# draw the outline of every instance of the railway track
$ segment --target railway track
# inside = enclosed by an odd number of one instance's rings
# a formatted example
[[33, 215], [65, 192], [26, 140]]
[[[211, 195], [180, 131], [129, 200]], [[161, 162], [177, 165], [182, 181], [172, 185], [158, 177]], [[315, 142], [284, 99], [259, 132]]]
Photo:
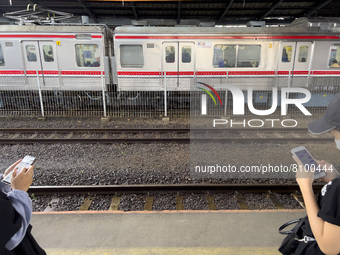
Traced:
[[208, 128], [204, 129], [174, 128], [162, 128], [164, 129], [155, 128], [137, 129], [139, 128], [123, 129], [118, 128], [114, 129], [104, 128], [98, 129], [88, 128], [90, 129], [79, 128], [63, 128], [59, 129], [25, 128], [14, 129], [10, 128], [2, 128], [0, 131], [0, 144], [14, 144], [23, 143], [27, 144], [42, 143], [48, 144], [55, 143], [154, 143], [179, 143], [202, 142], [208, 142], [225, 143], [229, 142], [244, 143], [254, 142], [255, 143], [282, 142], [302, 142], [306, 143], [311, 142], [327, 142], [332, 140], [331, 135], [314, 136], [308, 133], [307, 129], [303, 128], [265, 128], [261, 129], [255, 128], [239, 128], [217, 129]]
[[[304, 208], [302, 197], [299, 193], [299, 187], [295, 184], [270, 184], [272, 185], [264, 184], [173, 184], [169, 185], [165, 184], [158, 184], [152, 185], [114, 185], [92, 186], [32, 186], [28, 192], [37, 196], [48, 195], [49, 201], [43, 211], [52, 211], [56, 209], [58, 204], [62, 198], [59, 196], [75, 195], [80, 196], [81, 201], [78, 210], [84, 211], [90, 209], [92, 203], [96, 197], [100, 199], [100, 195], [108, 195], [111, 201], [109, 206], [104, 210], [119, 210], [121, 199], [124, 195], [139, 194], [142, 198], [144, 204], [141, 210], [151, 211], [159, 194], [171, 197], [176, 205], [173, 209], [178, 210], [185, 210], [184, 198], [194, 193], [198, 193], [205, 197], [207, 210], [218, 210], [220, 207], [216, 201], [215, 194], [231, 194], [237, 203], [239, 209], [246, 210], [251, 209], [247, 200], [248, 194], [262, 194], [262, 200], [267, 199], [271, 205], [269, 209], [287, 209], [284, 202], [279, 198], [282, 194], [286, 195], [292, 200], [296, 202], [298, 208]], [[314, 184], [314, 188], [315, 192], [319, 192], [323, 185], [319, 184]], [[264, 210], [269, 208], [260, 208]], [[134, 203], [133, 200], [128, 202]], [[105, 199], [109, 198], [106, 196]]]

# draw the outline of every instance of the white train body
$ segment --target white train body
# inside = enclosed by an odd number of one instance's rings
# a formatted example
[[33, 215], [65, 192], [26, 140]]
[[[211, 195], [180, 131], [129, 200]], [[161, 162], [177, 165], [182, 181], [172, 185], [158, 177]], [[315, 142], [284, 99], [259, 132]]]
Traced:
[[[175, 27], [164, 28], [152, 27], [117, 27], [114, 34], [114, 46], [117, 65], [118, 91], [163, 91], [166, 84], [168, 91], [187, 91], [195, 89], [197, 82], [204, 82], [222, 90], [226, 84], [236, 85], [242, 89], [251, 87], [255, 90], [271, 91], [272, 87], [306, 87], [313, 90], [322, 88], [330, 90], [334, 89], [340, 78], [340, 67], [331, 66], [332, 59], [340, 60], [340, 28], [335, 28], [324, 30], [319, 28], [293, 27], [268, 28], [264, 27], [240, 28], [219, 28]], [[169, 59], [170, 50], [174, 50], [174, 58]], [[331, 84], [325, 82], [325, 78], [332, 78]], [[184, 60], [184, 54], [190, 53], [190, 57]], [[131, 48], [131, 56], [126, 52]], [[285, 50], [288, 56], [283, 56]]]
[[[37, 90], [37, 74], [38, 72], [41, 90], [82, 91], [82, 90], [97, 91], [102, 91], [102, 73], [106, 74], [107, 82], [109, 78], [108, 61], [110, 50], [107, 45], [112, 43], [112, 31], [99, 26], [29, 26], [5, 25], [0, 27], [0, 90]], [[97, 58], [101, 63], [94, 65], [93, 62]], [[78, 82], [85, 79], [89, 82]], [[12, 86], [19, 83], [23, 86]]]
[[132, 91], [143, 92], [158, 91], [180, 92], [197, 90], [197, 83], [202, 82], [210, 85], [219, 90], [225, 90], [226, 85], [235, 85], [244, 90], [250, 88], [260, 91], [271, 91], [273, 87], [303, 87], [320, 94], [326, 91], [338, 91], [340, 82], [340, 65], [332, 62], [340, 60], [340, 29], [336, 27], [324, 29], [317, 27], [287, 27], [269, 28], [265, 27], [237, 28], [163, 27], [118, 27], [113, 31], [102, 25], [70, 26], [63, 25], [47, 26], [35, 26], [3, 25], [0, 28], [0, 91], [38, 91], [39, 87], [43, 91], [85, 91], [106, 92], [107, 97], [119, 99], [121, 94]]

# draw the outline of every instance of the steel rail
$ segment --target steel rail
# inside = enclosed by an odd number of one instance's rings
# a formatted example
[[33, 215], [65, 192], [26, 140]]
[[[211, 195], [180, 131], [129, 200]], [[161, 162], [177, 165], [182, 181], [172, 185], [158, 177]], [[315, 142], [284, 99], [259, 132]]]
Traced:
[[[141, 185], [101, 185], [79, 186], [31, 186], [27, 192], [37, 195], [66, 194], [104, 194], [127, 193], [138, 193], [161, 192], [201, 192], [205, 191], [224, 192], [232, 191], [260, 193], [270, 191], [280, 193], [291, 193], [299, 190], [299, 186], [295, 184], [227, 184], [145, 184]], [[315, 191], [320, 191], [324, 184], [314, 184], [313, 187]]]
[[150, 132], [214, 132], [214, 131], [218, 132], [231, 131], [236, 132], [240, 132], [244, 131], [249, 132], [253, 131], [256, 132], [304, 132], [308, 133], [308, 128], [0, 128], [0, 132], [9, 133], [50, 133], [54, 132], [61, 133], [69, 132], [82, 133], [92, 132], [94, 133], [117, 132], [145, 132], [149, 133]]
[[[286, 128], [239, 128], [223, 129], [201, 128], [195, 128], [191, 129], [187, 128], [107, 128], [63, 128], [59, 129], [47, 128], [22, 128], [18, 129], [8, 128], [1, 128], [0, 133], [15, 133], [13, 137], [0, 138], [0, 144], [15, 144], [19, 143], [26, 144], [42, 143], [46, 144], [61, 143], [143, 143], [154, 143], [158, 142], [165, 143], [192, 143], [197, 142], [202, 143], [206, 142], [215, 143], [228, 143], [232, 142], [239, 143], [247, 143], [251, 142], [256, 143], [285, 142], [307, 143], [312, 142], [328, 142], [333, 139], [329, 136], [322, 136], [317, 138], [309, 136], [306, 128], [298, 128], [294, 129]], [[159, 137], [109, 137], [108, 134], [138, 134], [150, 133], [156, 133], [160, 134], [165, 133], [187, 133], [188, 137], [174, 137], [168, 138], [157, 136]], [[237, 134], [247, 133], [248, 132], [260, 132], [265, 135], [271, 134], [292, 132], [295, 136], [294, 137], [279, 137], [275, 136], [267, 137], [259, 136], [257, 134], [247, 137], [243, 137]], [[75, 134], [80, 133], [89, 134], [88, 137], [83, 138], [71, 137]], [[69, 133], [73, 135], [63, 138], [53, 136], [61, 133], [65, 134]], [[90, 135], [97, 133], [103, 134], [103, 137], [92, 138]], [[21, 138], [20, 135], [25, 134], [30, 134], [34, 133], [33, 137]], [[38, 137], [38, 134], [52, 134], [46, 138]], [[215, 134], [220, 134], [225, 133], [224, 137], [211, 137]], [[302, 133], [300, 138], [295, 135], [299, 133]]]
[[47, 139], [41, 138], [39, 139], [0, 139], [0, 144], [33, 144], [37, 143], [41, 144], [68, 143], [85, 143], [89, 144], [98, 143], [104, 144], [121, 143], [131, 144], [132, 143], [196, 143], [237, 143], [266, 143], [281, 142], [288, 143], [286, 142], [303, 143], [324, 143], [333, 140], [329, 138], [319, 138], [315, 139], [307, 138], [191, 138], [193, 139], [187, 138], [87, 138], [83, 139], [79, 138], [63, 138]]

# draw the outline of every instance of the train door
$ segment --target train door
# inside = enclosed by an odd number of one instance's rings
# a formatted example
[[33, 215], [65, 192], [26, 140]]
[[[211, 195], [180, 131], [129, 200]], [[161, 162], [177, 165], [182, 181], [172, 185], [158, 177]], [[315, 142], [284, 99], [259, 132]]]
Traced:
[[175, 91], [187, 90], [188, 91], [193, 83], [195, 68], [195, 46], [194, 42], [163, 42], [162, 67], [162, 71], [167, 73], [167, 89]]
[[[23, 55], [25, 66], [26, 77], [31, 78], [36, 76], [36, 72], [39, 71], [40, 83], [40, 87], [60, 87], [59, 71], [57, 59], [55, 43], [50, 41], [22, 41]], [[34, 79], [29, 83], [34, 83]]]
[[303, 87], [308, 85], [309, 79], [311, 59], [313, 47], [313, 42], [282, 42], [281, 44], [278, 61], [278, 75], [281, 79], [280, 85], [285, 86], [292, 87], [290, 86], [299, 87]]

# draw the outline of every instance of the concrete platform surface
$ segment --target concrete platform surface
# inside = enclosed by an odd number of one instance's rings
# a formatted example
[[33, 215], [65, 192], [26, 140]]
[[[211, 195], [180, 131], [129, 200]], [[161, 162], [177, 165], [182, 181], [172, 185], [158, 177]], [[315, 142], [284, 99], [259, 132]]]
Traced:
[[278, 233], [278, 227], [287, 221], [301, 217], [307, 213], [303, 210], [281, 210], [247, 211], [180, 211], [146, 212], [101, 212], [91, 211], [83, 213], [75, 212], [57, 213], [34, 213], [31, 222], [33, 226], [33, 234], [41, 246], [46, 250], [48, 254], [69, 255], [87, 254], [92, 255], [103, 254], [112, 255], [166, 255], [171, 254], [188, 255], [192, 254], [203, 255], [210, 255], [231, 254], [236, 255], [259, 254], [266, 255], [279, 254], [277, 249], [284, 237]]

